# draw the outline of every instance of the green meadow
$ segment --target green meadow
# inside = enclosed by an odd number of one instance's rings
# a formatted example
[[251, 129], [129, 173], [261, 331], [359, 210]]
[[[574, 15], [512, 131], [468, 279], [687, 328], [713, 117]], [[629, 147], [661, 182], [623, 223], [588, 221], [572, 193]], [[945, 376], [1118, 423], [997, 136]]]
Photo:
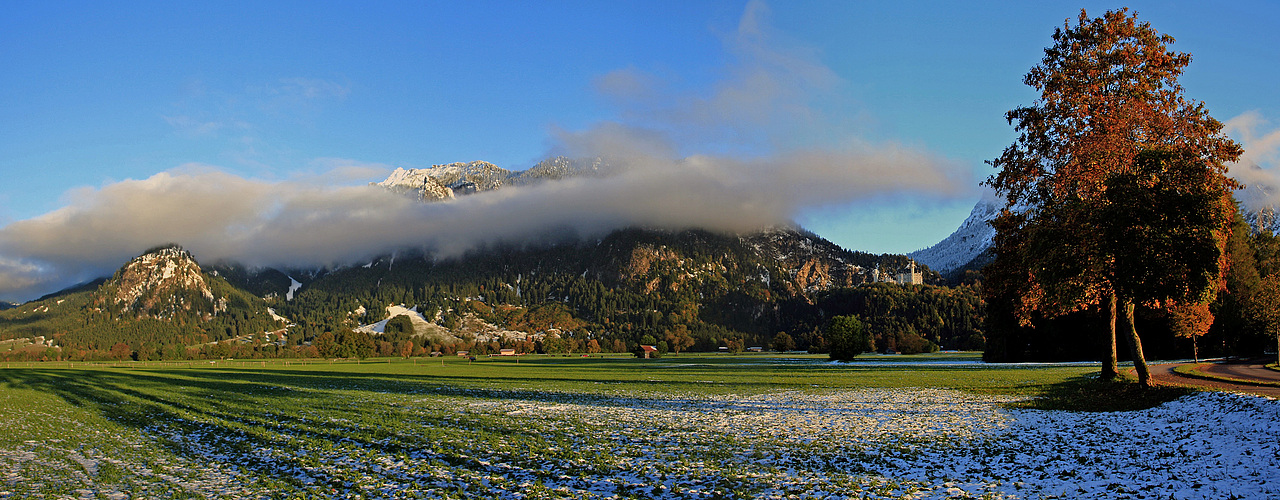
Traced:
[[931, 481], [896, 479], [883, 471], [928, 451], [967, 448], [997, 432], [1009, 409], [1047, 407], [1090, 410], [1152, 405], [1186, 394], [1179, 391], [1133, 397], [1098, 397], [1117, 390], [1090, 381], [1097, 367], [1072, 365], [986, 365], [974, 353], [859, 358], [839, 365], [814, 356], [732, 355], [682, 355], [653, 360], [613, 357], [418, 358], [353, 361], [211, 361], [96, 364], [74, 363], [12, 363], [0, 370], [0, 498], [383, 498], [497, 497], [502, 498], [737, 498], [835, 493], [893, 497], [939, 491]]

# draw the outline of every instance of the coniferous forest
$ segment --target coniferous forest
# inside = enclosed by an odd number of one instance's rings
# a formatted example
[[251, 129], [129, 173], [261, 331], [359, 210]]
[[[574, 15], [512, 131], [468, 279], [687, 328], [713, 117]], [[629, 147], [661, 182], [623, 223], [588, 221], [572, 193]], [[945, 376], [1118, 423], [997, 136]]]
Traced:
[[[627, 229], [595, 241], [571, 241], [541, 246], [493, 246], [443, 260], [420, 254], [388, 255], [363, 265], [320, 271], [251, 270], [228, 264], [210, 266], [206, 276], [215, 296], [227, 298], [217, 314], [190, 310], [165, 317], [142, 317], [101, 305], [96, 295], [107, 284], [102, 279], [0, 312], [0, 356], [12, 360], [79, 360], [409, 356], [468, 351], [485, 355], [506, 347], [522, 352], [560, 353], [633, 352], [644, 342], [658, 343], [663, 351], [739, 351], [752, 346], [824, 353], [831, 349], [828, 332], [833, 317], [854, 316], [865, 326], [871, 341], [866, 350], [907, 353], [947, 350], [984, 350], [989, 361], [1090, 360], [1104, 347], [1104, 336], [1081, 333], [1106, 331], [1106, 313], [1097, 306], [1058, 316], [1037, 316], [1022, 324], [1010, 323], [1003, 314], [989, 315], [989, 298], [995, 293], [970, 272], [961, 283], [948, 283], [930, 271], [927, 285], [863, 282], [805, 287], [794, 270], [760, 257], [743, 238], [698, 231], [676, 233]], [[1238, 216], [1227, 246], [1230, 262], [1224, 288], [1213, 301], [1211, 325], [1199, 335], [1178, 335], [1176, 316], [1156, 307], [1138, 306], [1134, 314], [1149, 357], [1252, 355], [1271, 345], [1263, 323], [1257, 320], [1256, 293], [1264, 277], [1280, 271], [1280, 239], [1266, 231], [1255, 231]], [[414, 308], [431, 324], [424, 330], [403, 317], [391, 318], [382, 332], [357, 331], [359, 326], [387, 320], [387, 306]], [[842, 257], [861, 268], [902, 266], [906, 257], [845, 252]], [[527, 334], [485, 338], [484, 328]], [[307, 282], [290, 300], [285, 299], [294, 278]]]
[[[773, 259], [762, 257], [760, 240], [700, 231], [669, 232], [634, 229], [615, 232], [601, 239], [536, 246], [494, 246], [439, 260], [420, 253], [383, 256], [366, 264], [313, 273], [253, 270], [221, 263], [205, 273], [216, 297], [226, 297], [224, 310], [212, 314], [189, 311], [163, 318], [139, 317], [100, 304], [96, 296], [111, 283], [96, 282], [0, 313], [0, 334], [4, 339], [41, 338], [56, 347], [16, 349], [4, 353], [11, 359], [170, 359], [238, 357], [420, 355], [436, 352], [472, 351], [481, 355], [507, 347], [523, 352], [581, 353], [634, 351], [647, 338], [671, 351], [710, 351], [782, 345], [798, 351], [826, 352], [825, 330], [834, 315], [857, 315], [868, 324], [877, 349], [908, 353], [947, 349], [982, 349], [983, 305], [976, 285], [947, 286], [937, 274], [923, 269], [931, 284], [864, 283], [873, 276], [853, 269], [906, 269], [906, 257], [844, 251], [808, 233], [788, 233], [790, 237], [816, 239], [837, 256], [791, 255], [775, 243], [767, 248]], [[387, 306], [415, 308], [431, 325], [417, 329], [404, 318], [393, 318], [381, 332], [356, 331], [358, 327], [387, 319]], [[484, 339], [483, 328], [528, 334]], [[294, 278], [307, 281], [289, 301], [288, 288]], [[792, 340], [788, 345], [773, 342], [781, 333]]]

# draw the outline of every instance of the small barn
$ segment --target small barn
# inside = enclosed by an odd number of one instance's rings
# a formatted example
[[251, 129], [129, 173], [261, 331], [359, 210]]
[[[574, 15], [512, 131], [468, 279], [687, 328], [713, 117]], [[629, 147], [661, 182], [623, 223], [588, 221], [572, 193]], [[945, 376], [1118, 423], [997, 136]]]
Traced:
[[640, 347], [643, 359], [650, 359], [651, 357], [655, 357], [658, 350], [655, 346], [651, 345], [641, 345]]

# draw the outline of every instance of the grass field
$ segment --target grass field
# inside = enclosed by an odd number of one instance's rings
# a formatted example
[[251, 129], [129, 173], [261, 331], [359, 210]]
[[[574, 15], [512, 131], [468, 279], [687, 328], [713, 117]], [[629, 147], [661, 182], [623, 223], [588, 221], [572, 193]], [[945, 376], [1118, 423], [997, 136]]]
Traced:
[[[1269, 490], [1236, 490], [1233, 482], [1185, 475], [1250, 474], [1275, 490], [1280, 462], [1278, 431], [1260, 431], [1246, 422], [1279, 420], [1275, 401], [1224, 395], [1189, 395], [1181, 391], [1134, 394], [1089, 381], [1096, 366], [1017, 366], [983, 365], [973, 353], [866, 359], [841, 365], [810, 356], [684, 355], [657, 360], [552, 357], [486, 358], [471, 363], [462, 358], [328, 362], [236, 361], [95, 365], [71, 363], [13, 364], [0, 371], [0, 498], [463, 498], [781, 498], [1060, 497], [1097, 496], [1139, 498], [1199, 491], [1205, 498]], [[1138, 431], [1160, 427], [1192, 441], [1230, 440], [1236, 448], [1261, 438], [1263, 459], [1243, 469], [1230, 453], [1207, 458], [1192, 450], [1157, 449], [1172, 435]], [[1224, 414], [1230, 421], [1174, 418], [1184, 412]], [[1134, 409], [1123, 414], [1035, 409]]]

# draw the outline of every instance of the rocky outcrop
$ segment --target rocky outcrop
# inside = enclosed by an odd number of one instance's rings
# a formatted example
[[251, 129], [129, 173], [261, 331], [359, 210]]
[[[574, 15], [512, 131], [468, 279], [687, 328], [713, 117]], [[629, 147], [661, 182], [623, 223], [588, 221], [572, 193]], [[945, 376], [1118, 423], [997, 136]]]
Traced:
[[398, 168], [385, 180], [376, 184], [391, 191], [413, 195], [422, 201], [439, 201], [453, 199], [457, 196], [498, 189], [505, 185], [513, 173], [488, 162], [480, 161], [460, 162], [434, 166], [426, 169], [410, 169]]
[[799, 293], [808, 293], [858, 285], [866, 281], [864, 269], [850, 261], [850, 253], [829, 241], [808, 233], [788, 228], [772, 228], [767, 230], [740, 237], [743, 241], [755, 249], [762, 259], [776, 261], [783, 271], [788, 273], [788, 283]]
[[483, 161], [460, 162], [438, 165], [423, 169], [413, 169], [397, 168], [387, 179], [375, 184], [394, 192], [411, 195], [422, 201], [428, 202], [449, 200], [461, 196], [500, 189], [507, 186], [524, 186], [575, 177], [597, 177], [606, 175], [612, 171], [607, 162], [600, 158], [583, 159], [577, 160], [564, 157], [555, 157], [543, 161], [525, 171], [511, 171]]

